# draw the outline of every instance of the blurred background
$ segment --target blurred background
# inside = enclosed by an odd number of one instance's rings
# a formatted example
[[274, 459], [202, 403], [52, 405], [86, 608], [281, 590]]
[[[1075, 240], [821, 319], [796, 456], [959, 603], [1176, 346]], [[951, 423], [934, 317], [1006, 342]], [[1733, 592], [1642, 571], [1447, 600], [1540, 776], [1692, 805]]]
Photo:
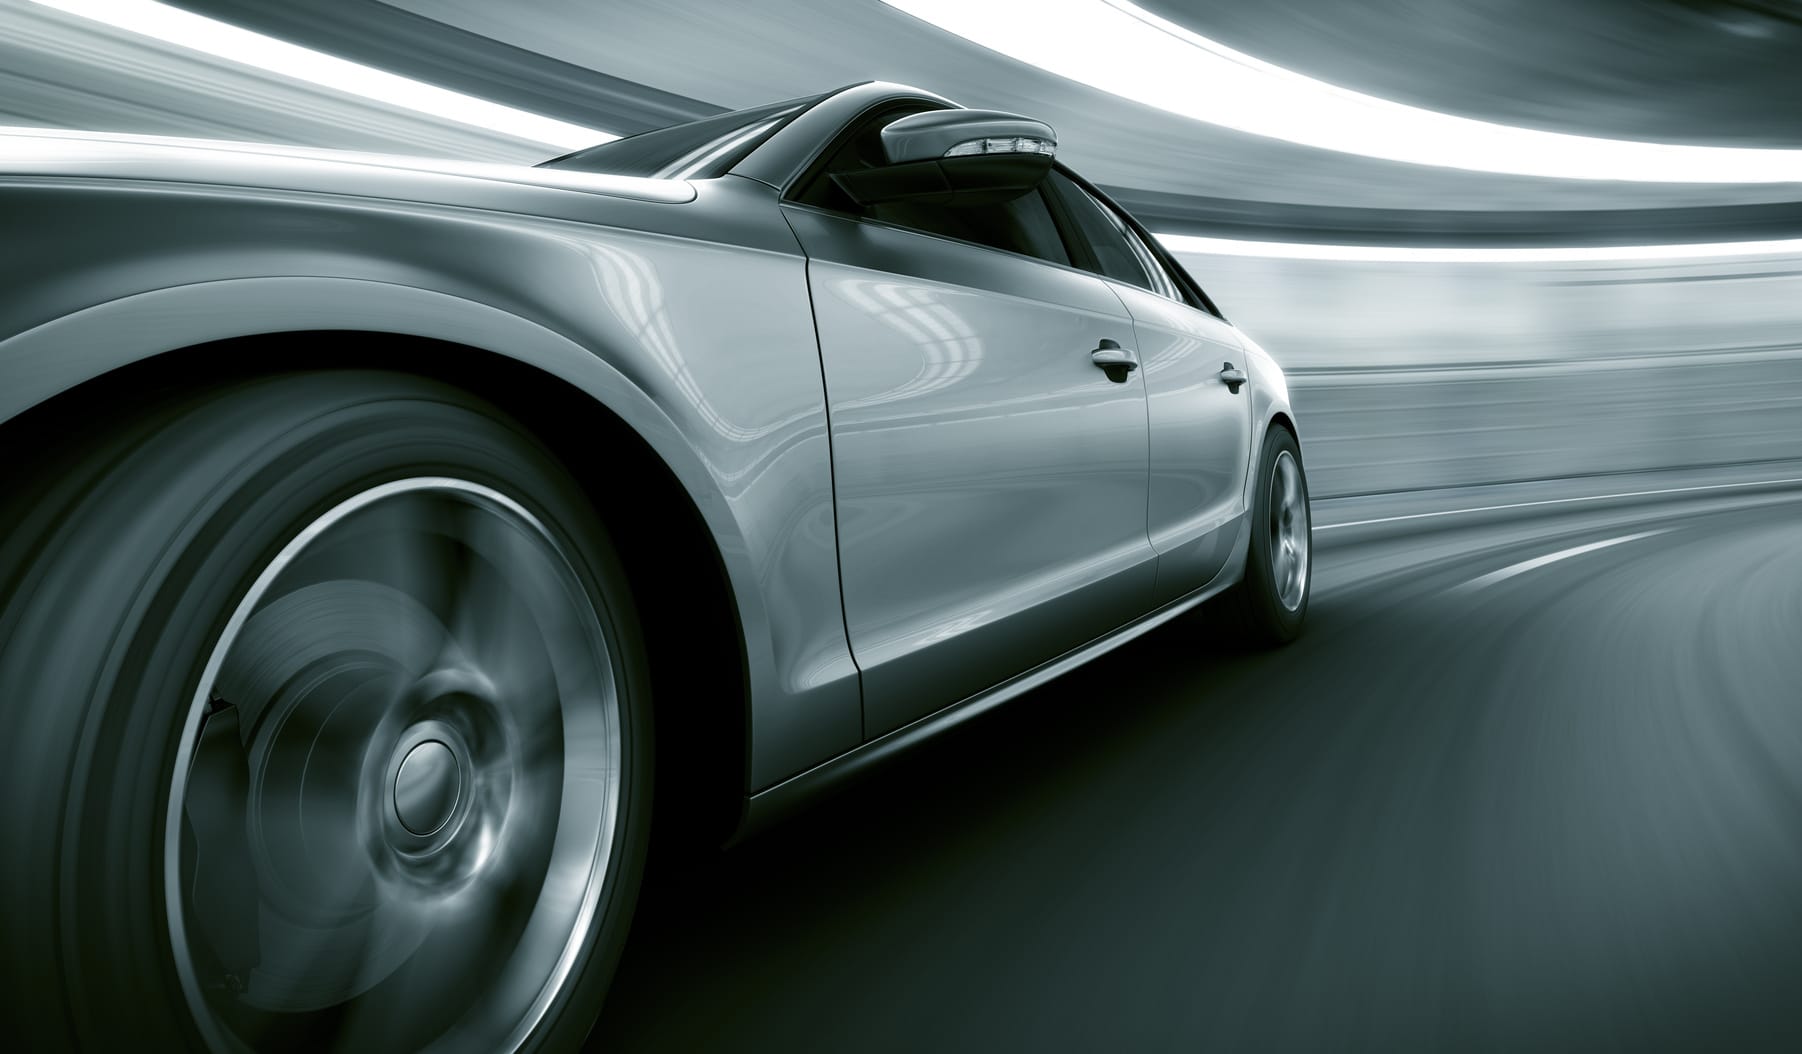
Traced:
[[[1284, 657], [1245, 659], [1165, 632], [1036, 695], [1038, 720], [973, 729], [788, 828], [654, 891], [597, 1042], [644, 1049], [1180, 1048], [1797, 1048], [1802, 1039], [1802, 718], [1802, 513], [1790, 491], [1802, 476], [1802, 3], [1797, 0], [1042, 0], [1038, 2], [621, 0], [0, 0], [0, 122], [532, 163], [592, 141], [870, 78], [914, 83], [969, 105], [1030, 113], [1058, 129], [1061, 155], [1160, 234], [1228, 315], [1287, 366], [1295, 393], [1320, 529], [1314, 634]], [[496, 123], [427, 114], [382, 87], [357, 92], [285, 74], [218, 24], [565, 123], [535, 139]]]
[[[1031, 113], [1059, 129], [1063, 157], [1134, 211], [1169, 242], [1225, 312], [1293, 371], [1317, 497], [1802, 458], [1797, 332], [1802, 319], [1802, 245], [1768, 245], [1802, 237], [1802, 182], [1660, 182], [1654, 158], [1634, 182], [1586, 177], [1579, 157], [1565, 179], [1399, 162], [1206, 123], [1157, 103], [1232, 111], [1240, 84], [1152, 80], [1132, 99], [1077, 82], [926, 21], [953, 4], [587, 0], [183, 0], [167, 7], [613, 136], [874, 77], [927, 86], [967, 105]], [[1162, 0], [1132, 9], [1287, 71], [1412, 109], [1594, 139], [1802, 152], [1802, 5], [1792, 0], [1271, 0], [1255, 4]], [[0, 123], [251, 140], [534, 163], [563, 148], [287, 76], [233, 54], [233, 41], [196, 51], [193, 28], [157, 17], [165, 5], [97, 0], [0, 0]], [[992, 5], [1055, 33], [1068, 8], [1114, 9], [1098, 0]], [[1739, 242], [1739, 250], [1642, 257], [1644, 248]], [[1338, 247], [1335, 259], [1311, 259], [1295, 245]], [[1194, 250], [1213, 239], [1235, 242], [1230, 255]], [[1094, 67], [1119, 64], [1096, 39]], [[1283, 120], [1252, 113], [1280, 134]]]

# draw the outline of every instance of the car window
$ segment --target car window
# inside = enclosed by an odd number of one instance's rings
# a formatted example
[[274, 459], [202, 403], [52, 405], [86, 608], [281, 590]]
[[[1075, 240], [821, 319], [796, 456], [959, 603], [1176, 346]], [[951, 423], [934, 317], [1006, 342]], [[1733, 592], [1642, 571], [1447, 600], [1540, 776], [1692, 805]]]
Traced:
[[1105, 209], [1064, 173], [1054, 170], [1047, 179], [1050, 188], [1057, 194], [1067, 210], [1076, 234], [1090, 250], [1093, 259], [1083, 265], [1107, 277], [1147, 289], [1153, 288], [1150, 278], [1138, 255], [1134, 253], [1118, 222], [1113, 220]]
[[1068, 212], [1073, 225], [1094, 259], [1084, 265], [1107, 277], [1158, 293], [1171, 299], [1182, 300], [1174, 281], [1138, 235], [1114, 210], [1100, 201], [1063, 172], [1054, 170], [1046, 181]]
[[[1152, 289], [1164, 297], [1181, 302], [1185, 300], [1179, 291], [1175, 281], [1154, 253], [1135, 230], [1122, 224], [1121, 229], [1133, 251], [1152, 278]], [[1107, 214], [1117, 223], [1121, 222], [1110, 209]]]
[[1070, 264], [1070, 258], [1042, 192], [1035, 190], [1005, 203], [970, 206], [923, 205], [900, 203], [873, 206], [865, 211], [870, 218], [941, 236], [959, 239], [1060, 264]]
[[871, 167], [881, 163], [880, 130], [895, 119], [933, 107], [910, 103], [882, 113], [869, 120], [828, 155], [815, 177], [800, 189], [796, 197], [803, 202], [947, 238], [953, 238], [1065, 265], [1073, 262], [1041, 188], [1005, 203], [967, 206], [894, 203], [866, 207], [857, 205], [830, 178], [829, 173]]

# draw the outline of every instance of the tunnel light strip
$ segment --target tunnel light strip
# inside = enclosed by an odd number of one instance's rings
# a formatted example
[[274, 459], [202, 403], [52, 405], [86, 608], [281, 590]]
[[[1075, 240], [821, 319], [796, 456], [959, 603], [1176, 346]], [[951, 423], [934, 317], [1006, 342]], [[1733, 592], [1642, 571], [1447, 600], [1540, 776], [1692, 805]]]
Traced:
[[1452, 116], [1354, 92], [1257, 60], [1156, 16], [1125, 0], [882, 0], [886, 4], [959, 37], [1064, 78], [1188, 118], [1296, 144], [1392, 161], [1495, 173], [1592, 180], [1674, 183], [1778, 183], [1802, 181], [1802, 150], [1667, 145], [1548, 132]]
[[188, 49], [355, 96], [520, 139], [565, 149], [597, 145], [619, 138], [615, 134], [570, 123], [456, 92], [342, 59], [149, 0], [31, 0], [37, 4]]
[[1625, 246], [1494, 247], [1419, 247], [1369, 246], [1252, 241], [1178, 234], [1157, 234], [1159, 241], [1172, 253], [1318, 261], [1417, 263], [1560, 263], [1681, 260], [1755, 256], [1802, 255], [1802, 239], [1711, 243]]
[[[522, 139], [568, 149], [613, 141], [615, 134], [549, 118], [368, 67], [149, 0], [32, 0], [32, 2], [165, 42], [349, 94]], [[1326, 261], [1422, 263], [1510, 263], [1669, 260], [1762, 255], [1802, 254], [1802, 239], [1681, 245], [1521, 248], [1390, 247], [1250, 241], [1175, 234], [1157, 235], [1164, 246], [1177, 253]], [[909, 12], [937, 7], [990, 11], [1010, 8], [1006, 0], [960, 0], [955, 4], [941, 4], [939, 0], [883, 0]], [[1366, 99], [1258, 62], [1195, 37], [1200, 43], [1234, 57], [1235, 61], [1354, 98]], [[1159, 22], [1130, 4], [1110, 0], [1034, 0], [1049, 6], [1107, 7]], [[1789, 154], [1784, 151], [1726, 151], [1730, 153]], [[1616, 143], [1621, 146], [1645, 147], [1651, 144]], [[1055, 23], [1044, 19], [1041, 29]]]

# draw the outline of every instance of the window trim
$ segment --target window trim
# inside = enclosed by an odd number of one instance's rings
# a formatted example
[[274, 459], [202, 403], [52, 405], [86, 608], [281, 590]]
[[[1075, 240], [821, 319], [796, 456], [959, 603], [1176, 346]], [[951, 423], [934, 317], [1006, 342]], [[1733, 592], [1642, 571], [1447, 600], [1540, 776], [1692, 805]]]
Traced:
[[1087, 195], [1091, 204], [1105, 216], [1116, 233], [1121, 235], [1129, 253], [1137, 262], [1151, 286], [1147, 287], [1133, 281], [1108, 274], [1101, 262], [1101, 258], [1085, 235], [1083, 223], [1073, 214], [1074, 204], [1065, 200], [1067, 194], [1060, 188], [1047, 195], [1058, 203], [1057, 213], [1066, 226], [1066, 240], [1075, 242], [1081, 246], [1086, 268], [1102, 279], [1127, 285], [1183, 302], [1180, 296], [1145, 249], [1119, 215], [1088, 191], [1073, 173], [1059, 164], [1054, 170], [1065, 177], [1078, 193]]
[[[1058, 227], [1072, 265], [1106, 281], [1108, 277], [1102, 270], [1100, 261], [1088, 239], [1083, 237], [1080, 224], [1062, 195], [1041, 184], [1041, 192], [1045, 194], [1047, 204]], [[1061, 170], [1062, 166], [1054, 163], [1053, 172]]]
[[1130, 250], [1145, 269], [1154, 287], [1151, 291], [1179, 303], [1187, 302], [1161, 262], [1151, 251], [1136, 231], [1122, 222], [1118, 229], [1127, 241]]
[[[780, 188], [779, 206], [809, 210], [825, 215], [973, 247], [1042, 265], [1062, 268], [1104, 281], [1114, 281], [1100, 271], [1091, 248], [1081, 235], [1060, 196], [1040, 187], [1071, 262], [1066, 264], [985, 244], [895, 224], [805, 200], [802, 195], [817, 183], [830, 159], [869, 121], [890, 111], [927, 112], [958, 107], [940, 97], [921, 94], [896, 94], [872, 100], [847, 121], [799, 167], [797, 173]], [[1126, 211], [1092, 183], [1057, 161], [1053, 166], [1136, 233], [1145, 248], [1161, 265], [1166, 278], [1175, 283], [1178, 301], [1226, 322], [1225, 316], [1183, 267]]]
[[[1058, 268], [1093, 278], [1106, 278], [1074, 262], [1065, 263], [980, 242], [969, 240], [802, 201], [782, 201], [781, 206], [785, 208], [810, 211], [824, 216], [933, 239], [951, 244], [983, 250], [1038, 265]], [[1066, 234], [1054, 210], [1052, 218], [1060, 239], [1065, 242], [1066, 253], [1070, 252]], [[1051, 210], [1051, 198], [1046, 198], [1047, 209]]]
[[1040, 263], [1063, 267], [1073, 267], [1075, 263], [1067, 230], [1060, 222], [1054, 206], [1054, 196], [1041, 185], [1003, 203], [1009, 204], [1034, 195], [1039, 197], [1051, 226], [1050, 232], [1064, 253], [1065, 259], [1061, 261], [984, 242], [959, 237], [937, 231], [855, 213], [841, 213], [859, 220], [881, 223], [885, 226], [921, 234], [960, 244], [973, 245]]
[[[1087, 193], [1122, 222], [1126, 229], [1135, 233], [1142, 245], [1161, 266], [1166, 278], [1175, 284], [1177, 294], [1176, 301], [1210, 314], [1224, 322], [1228, 321], [1212, 300], [1193, 278], [1141, 224], [1097, 187], [1061, 163], [1057, 163], [1054, 167]], [[1097, 276], [1109, 281], [1117, 281], [1095, 271]]]

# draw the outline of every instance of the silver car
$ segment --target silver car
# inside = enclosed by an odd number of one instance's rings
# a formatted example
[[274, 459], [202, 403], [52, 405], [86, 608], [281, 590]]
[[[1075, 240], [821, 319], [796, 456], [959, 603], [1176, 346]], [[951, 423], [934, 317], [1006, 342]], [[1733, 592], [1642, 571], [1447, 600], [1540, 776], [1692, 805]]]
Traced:
[[643, 134], [527, 168], [48, 130], [0, 132], [0, 473], [0, 804], [8, 865], [0, 874], [9, 1029], [31, 1049], [562, 1050], [589, 1030], [627, 933], [655, 811], [659, 833], [718, 846], [891, 753], [1021, 693], [1217, 595], [1247, 639], [1280, 644], [1299, 632], [1309, 599], [1310, 535], [1301, 450], [1283, 375], [1134, 220], [1056, 160], [1051, 127], [895, 85], [873, 83]]

